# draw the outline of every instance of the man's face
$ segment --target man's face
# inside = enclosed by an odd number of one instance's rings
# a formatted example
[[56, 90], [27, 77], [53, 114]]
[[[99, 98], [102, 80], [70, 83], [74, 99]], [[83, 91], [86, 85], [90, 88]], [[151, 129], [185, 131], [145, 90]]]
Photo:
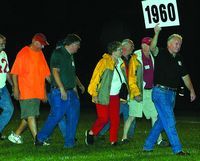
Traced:
[[71, 44], [71, 49], [72, 51], [71, 52], [72, 54], [77, 53], [77, 52], [80, 47], [80, 42], [75, 42]]
[[150, 51], [150, 46], [145, 43], [142, 43], [141, 46], [143, 53], [149, 53]]
[[43, 49], [44, 47], [44, 45], [43, 45], [38, 41], [33, 40], [32, 43], [32, 44], [37, 51], [38, 49], [38, 51]]
[[182, 44], [182, 41], [178, 38], [174, 37], [176, 38], [174, 38], [168, 42], [168, 47], [169, 51], [173, 54], [175, 54], [179, 52]]
[[134, 48], [134, 44], [130, 43], [128, 43], [122, 46], [124, 47], [122, 48], [123, 52], [123, 54], [122, 52], [123, 56], [128, 56], [129, 55], [133, 52]]

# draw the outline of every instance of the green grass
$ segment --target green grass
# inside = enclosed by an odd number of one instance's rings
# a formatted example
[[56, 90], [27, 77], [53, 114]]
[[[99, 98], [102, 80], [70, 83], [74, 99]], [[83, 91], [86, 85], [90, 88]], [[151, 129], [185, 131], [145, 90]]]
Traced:
[[[69, 161], [136, 161], [200, 161], [199, 151], [200, 147], [200, 132], [199, 127], [200, 123], [200, 118], [195, 116], [190, 115], [186, 117], [187, 114], [180, 116], [176, 116], [177, 122], [177, 128], [179, 135], [181, 141], [183, 145], [183, 149], [190, 152], [192, 155], [183, 157], [181, 156], [177, 156], [172, 153], [171, 148], [161, 148], [156, 146], [152, 153], [143, 153], [142, 148], [145, 140], [151, 127], [150, 122], [144, 119], [137, 119], [137, 125], [134, 137], [131, 142], [125, 145], [120, 145], [115, 147], [111, 147], [109, 143], [109, 134], [106, 135], [106, 140], [96, 139], [94, 145], [90, 146], [86, 146], [84, 142], [84, 134], [85, 130], [90, 128], [96, 117], [96, 114], [92, 108], [82, 108], [77, 134], [77, 146], [72, 149], [67, 149], [63, 148], [64, 143], [60, 132], [58, 128], [55, 129], [50, 139], [51, 146], [45, 147], [35, 147], [33, 144], [33, 140], [28, 129], [22, 135], [25, 144], [19, 145], [13, 144], [7, 140], [3, 141], [0, 141], [0, 161]], [[13, 117], [4, 132], [7, 136], [11, 131], [15, 131], [20, 121], [20, 117], [19, 110], [15, 110]], [[42, 107], [41, 114], [38, 120], [38, 124], [39, 130], [44, 122], [50, 109]], [[121, 139], [123, 125], [123, 121], [121, 120], [119, 135], [119, 139]], [[166, 138], [165, 134], [162, 135]]]

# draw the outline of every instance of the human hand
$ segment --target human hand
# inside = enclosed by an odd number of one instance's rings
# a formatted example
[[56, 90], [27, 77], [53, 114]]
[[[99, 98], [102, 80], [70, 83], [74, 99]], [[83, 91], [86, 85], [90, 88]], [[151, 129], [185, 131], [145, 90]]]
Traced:
[[98, 97], [97, 96], [93, 96], [92, 99], [94, 103], [98, 103]]
[[156, 34], [160, 32], [162, 29], [163, 28], [159, 27], [159, 23], [155, 25], [157, 26], [154, 27], [154, 31]]
[[43, 104], [44, 103], [47, 103], [47, 100], [49, 99], [46, 98], [42, 99]]
[[67, 93], [64, 88], [60, 88], [61, 96], [62, 101], [63, 100], [67, 100]]
[[76, 94], [78, 99], [80, 99], [78, 92], [77, 87], [74, 87], [73, 90], [74, 90]]
[[14, 87], [12, 88], [13, 92], [13, 95], [16, 100], [19, 100], [20, 96], [19, 90], [18, 87]]
[[44, 103], [47, 103], [48, 99], [46, 93], [43, 100], [42, 98], [42, 102]]
[[85, 92], [85, 87], [82, 85], [80, 85], [79, 88], [80, 89], [82, 94]]
[[196, 95], [194, 91], [191, 91], [190, 94], [190, 101], [192, 102], [196, 99]]
[[142, 97], [139, 95], [137, 96], [134, 97], [134, 98], [137, 102], [141, 102], [142, 101]]
[[120, 97], [120, 101], [122, 104], [126, 104], [128, 101], [121, 98]]

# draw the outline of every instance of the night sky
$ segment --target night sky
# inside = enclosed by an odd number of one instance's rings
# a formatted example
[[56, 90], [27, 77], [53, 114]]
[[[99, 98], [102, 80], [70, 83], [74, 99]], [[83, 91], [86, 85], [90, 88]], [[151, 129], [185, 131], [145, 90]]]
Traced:
[[[125, 38], [130, 38], [134, 41], [136, 50], [140, 48], [140, 42], [142, 37], [147, 36], [153, 36], [153, 29], [145, 29], [143, 17], [141, 1], [137, 0], [131, 0], [115, 1], [111, 0], [91, 1], [84, 0], [80, 1], [75, 1], [61, 0], [53, 1], [41, 0], [27, 1], [23, 3], [25, 1], [19, 1], [8, 0], [1, 2], [1, 28], [0, 33], [7, 37], [7, 44], [6, 49], [11, 67], [17, 53], [24, 45], [28, 45], [31, 41], [33, 35], [38, 32], [42, 32], [46, 35], [50, 45], [44, 49], [44, 52], [48, 62], [48, 64], [52, 50], [55, 48], [56, 42], [64, 38], [69, 33], [78, 33], [82, 39], [81, 49], [79, 51], [75, 56], [75, 60], [77, 69], [77, 73], [87, 88], [92, 72], [97, 62], [103, 54], [107, 43], [113, 40], [118, 40], [120, 41]], [[199, 43], [199, 27], [198, 25], [200, 18], [197, 8], [197, 1], [177, 0], [179, 14], [180, 26], [168, 27], [163, 28], [159, 37], [158, 46], [166, 47], [166, 40], [169, 35], [173, 33], [180, 33], [183, 37], [183, 45], [181, 50], [192, 79], [198, 97], [199, 93], [199, 81], [200, 83], [198, 68], [199, 70], [199, 52], [198, 47]]]

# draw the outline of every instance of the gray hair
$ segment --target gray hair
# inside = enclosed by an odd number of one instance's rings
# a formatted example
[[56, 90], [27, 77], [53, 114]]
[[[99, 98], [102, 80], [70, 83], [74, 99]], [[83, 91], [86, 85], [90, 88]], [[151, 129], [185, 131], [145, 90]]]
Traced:
[[176, 38], [178, 38], [181, 42], [182, 40], [183, 39], [181, 35], [177, 34], [173, 34], [169, 36], [167, 40], [167, 42], [168, 42], [173, 39]]
[[125, 39], [122, 41], [122, 45], [129, 44], [133, 44], [133, 41], [130, 39]]

